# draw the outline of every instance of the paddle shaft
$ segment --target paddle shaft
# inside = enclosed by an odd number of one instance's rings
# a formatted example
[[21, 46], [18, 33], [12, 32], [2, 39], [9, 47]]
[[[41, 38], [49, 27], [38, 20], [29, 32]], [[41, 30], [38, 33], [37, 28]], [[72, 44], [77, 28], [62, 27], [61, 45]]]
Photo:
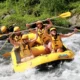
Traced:
[[[56, 28], [60, 28], [68, 30], [75, 30], [73, 29], [60, 26], [55, 26]], [[80, 31], [79, 29], [78, 31]]]
[[[55, 17], [49, 18], [51, 20], [59, 17], [64, 18], [72, 16], [71, 15], [71, 13], [70, 12], [66, 12], [61, 14], [60, 15]], [[40, 20], [43, 22], [48, 21], [46, 19], [44, 20]], [[36, 23], [37, 22], [34, 22], [29, 25], [32, 25]]]
[[5, 45], [8, 41], [6, 40], [4, 44], [1, 46], [0, 50], [2, 50], [3, 49]]
[[[3, 36], [6, 35], [15, 34], [21, 32], [27, 32], [31, 30], [35, 30], [37, 28], [31, 28], [27, 30], [17, 31], [19, 32], [15, 32], [11, 33], [13, 32], [7, 34], [3, 34]], [[55, 26], [56, 28], [60, 28], [70, 30], [75, 30], [73, 29], [72, 29], [60, 26]], [[78, 31], [80, 31], [79, 29]]]
[[5, 34], [3, 34], [3, 36], [8, 35], [15, 34], [21, 32], [28, 32], [28, 31], [36, 29], [37, 28], [31, 28], [27, 30], [24, 30], [16, 32], [12, 32]]
[[[50, 20], [56, 18], [60, 17], [63, 18], [70, 17], [71, 15], [71, 13], [70, 12], [67, 12], [63, 13], [58, 16], [50, 18]], [[21, 32], [30, 31], [28, 30], [21, 30], [23, 31], [18, 31]], [[9, 35], [13, 33], [9, 33], [7, 34], [3, 34], [3, 36], [5, 35]], [[44, 20], [40, 20], [43, 22], [48, 21], [46, 19]], [[37, 22], [34, 22], [29, 25], [32, 25], [36, 23]], [[12, 32], [15, 33], [19, 33], [17, 32]], [[35, 29], [34, 27], [32, 30]]]

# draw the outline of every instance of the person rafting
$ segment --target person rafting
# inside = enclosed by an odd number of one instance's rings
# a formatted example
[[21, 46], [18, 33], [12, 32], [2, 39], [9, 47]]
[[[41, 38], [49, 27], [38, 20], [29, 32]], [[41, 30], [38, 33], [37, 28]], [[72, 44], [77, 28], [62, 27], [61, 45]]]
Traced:
[[[44, 25], [42, 21], [37, 21], [36, 24], [36, 29], [38, 29], [38, 33], [41, 43], [40, 42], [41, 46], [43, 44], [49, 43], [47, 41], [49, 40], [48, 33], [48, 29], [53, 26], [53, 25], [50, 19], [48, 19], [46, 20], [50, 23], [45, 25], [45, 23]], [[29, 28], [31, 26], [28, 24], [25, 25]]]
[[3, 34], [8, 33], [8, 28], [5, 26], [1, 26], [1, 29], [0, 29]]
[[5, 34], [9, 34], [7, 33], [13, 32], [14, 25], [13, 25], [9, 27], [3, 26], [1, 26], [0, 31], [0, 40], [4, 40], [8, 38], [9, 35], [3, 35]]
[[3, 34], [7, 34], [8, 32], [8, 30], [6, 26], [1, 26], [0, 31], [0, 40], [6, 40], [4, 39], [8, 38], [8, 34], [7, 36], [3, 36]]
[[48, 24], [43, 24], [42, 21], [38, 21], [36, 22], [36, 26], [38, 29], [38, 33], [43, 43], [43, 44], [47, 44], [49, 39], [50, 39], [49, 35], [48, 34], [48, 29], [53, 26], [52, 21], [51, 23], [50, 19], [48, 19], [46, 20], [50, 23]]
[[57, 29], [55, 28], [50, 28], [50, 33], [52, 40], [48, 43], [48, 47], [51, 51], [51, 52], [55, 53], [53, 52], [63, 52], [65, 48], [61, 39], [62, 38], [70, 37], [70, 36], [74, 34], [79, 30], [75, 28], [73, 32], [72, 33], [64, 34], [59, 34], [57, 33]]
[[20, 27], [16, 26], [15, 26], [13, 31], [15, 32], [12, 34], [12, 39], [16, 42], [20, 42], [21, 41], [22, 33], [20, 31]]
[[37, 31], [36, 34], [35, 38], [31, 40], [29, 39], [27, 34], [24, 34], [22, 37], [22, 42], [20, 46], [21, 50], [21, 54], [23, 58], [22, 57], [21, 62], [24, 62], [33, 58], [34, 58], [34, 56], [31, 51], [30, 49], [31, 47], [30, 48], [30, 43], [31, 43], [35, 42], [38, 37]]
[[14, 47], [15, 54], [17, 59], [18, 59], [17, 62], [20, 63], [21, 61], [20, 54], [20, 50], [19, 46], [22, 40], [21, 41], [22, 35], [21, 31], [20, 33], [20, 29], [17, 25], [16, 27], [15, 25], [14, 30], [15, 33], [12, 33], [9, 37], [8, 39], [10, 42]]

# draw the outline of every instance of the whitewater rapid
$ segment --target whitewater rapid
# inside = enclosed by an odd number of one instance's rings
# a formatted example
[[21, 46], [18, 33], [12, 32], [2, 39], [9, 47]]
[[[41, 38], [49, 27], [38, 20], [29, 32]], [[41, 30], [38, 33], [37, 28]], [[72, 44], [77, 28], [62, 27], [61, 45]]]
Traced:
[[[0, 80], [80, 80], [80, 34], [75, 34], [71, 36], [72, 37], [64, 38], [63, 41], [66, 46], [67, 47], [72, 50], [75, 54], [75, 57], [73, 61], [69, 63], [67, 62], [66, 62], [62, 65], [59, 66], [59, 68], [52, 70], [44, 72], [40, 72], [35, 69], [35, 68], [28, 70], [24, 71], [26, 72], [18, 73], [14, 73], [12, 67], [11, 59], [5, 59], [0, 56]], [[6, 52], [8, 49], [6, 50], [5, 48]], [[2, 52], [1, 50], [0, 53]]]

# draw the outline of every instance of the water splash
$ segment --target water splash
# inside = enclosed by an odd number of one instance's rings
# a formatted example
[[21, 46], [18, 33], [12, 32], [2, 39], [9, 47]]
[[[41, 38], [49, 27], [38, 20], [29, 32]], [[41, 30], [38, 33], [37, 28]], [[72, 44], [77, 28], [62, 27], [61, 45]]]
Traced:
[[75, 53], [75, 57], [73, 61], [69, 63], [66, 62], [62, 65], [58, 67], [60, 68], [57, 68], [57, 69], [46, 72], [40, 72], [35, 69], [36, 68], [32, 69], [31, 69], [21, 73], [14, 73], [12, 67], [11, 60], [8, 59], [8, 61], [2, 58], [0, 58], [0, 80], [9, 80], [7, 79], [12, 80], [80, 80], [80, 34], [76, 34], [68, 38], [64, 38], [63, 41], [65, 45]]

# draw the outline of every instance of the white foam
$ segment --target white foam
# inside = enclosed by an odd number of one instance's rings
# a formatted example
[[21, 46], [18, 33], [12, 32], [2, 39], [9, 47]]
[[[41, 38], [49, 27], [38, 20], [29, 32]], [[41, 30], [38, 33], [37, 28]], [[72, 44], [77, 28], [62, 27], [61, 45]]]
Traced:
[[1, 58], [0, 59], [1, 64], [0, 65], [0, 80], [80, 80], [80, 34], [76, 34], [68, 38], [63, 39], [64, 44], [67, 46], [69, 46], [67, 47], [75, 52], [75, 57], [73, 61], [69, 63], [67, 62], [66, 62], [61, 66], [59, 66], [61, 67], [55, 70], [53, 70], [46, 72], [39, 72], [35, 70], [37, 69], [31, 69], [21, 73], [13, 73], [12, 64], [11, 63], [5, 64], [8, 62], [4, 62], [5, 60]]

